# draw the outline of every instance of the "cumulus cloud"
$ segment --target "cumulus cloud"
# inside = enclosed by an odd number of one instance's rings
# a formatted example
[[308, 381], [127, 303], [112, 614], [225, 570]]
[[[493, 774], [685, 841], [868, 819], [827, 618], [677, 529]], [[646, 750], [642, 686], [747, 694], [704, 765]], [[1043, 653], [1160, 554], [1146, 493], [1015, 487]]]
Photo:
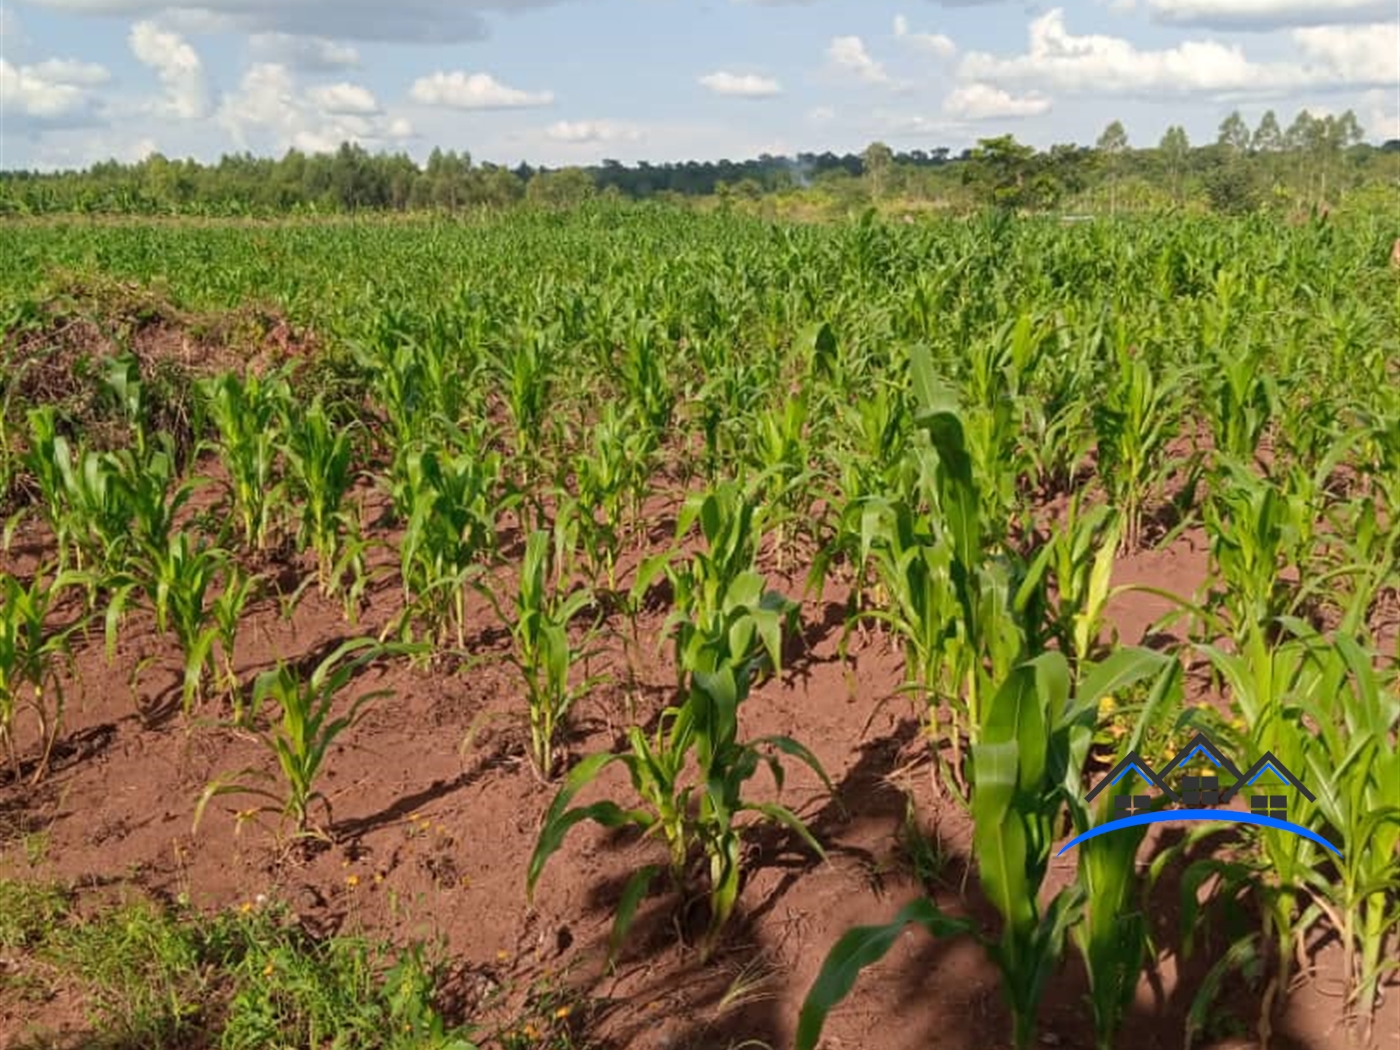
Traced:
[[246, 70], [237, 91], [225, 94], [217, 114], [217, 121], [242, 149], [282, 151], [292, 147], [308, 152], [330, 152], [346, 141], [377, 147], [413, 136], [413, 129], [406, 119], [382, 113], [370, 92], [355, 85], [340, 84], [303, 91], [289, 68], [273, 63], [258, 63]]
[[0, 112], [37, 124], [70, 124], [88, 119], [92, 116], [97, 96], [94, 90], [109, 81], [111, 75], [104, 66], [67, 59], [50, 59], [31, 65], [17, 65], [0, 57]]
[[419, 78], [413, 84], [409, 95], [421, 104], [471, 110], [482, 110], [537, 107], [550, 105], [555, 99], [551, 91], [526, 91], [504, 85], [489, 74], [483, 73], [468, 74], [462, 71], [438, 72]]
[[699, 77], [699, 83], [717, 94], [754, 99], [772, 97], [781, 94], [781, 87], [777, 79], [751, 74], [736, 74], [724, 71], [718, 71]]
[[1073, 35], [1066, 29], [1063, 10], [1056, 8], [1030, 22], [1028, 52], [1008, 58], [982, 52], [968, 53], [958, 68], [961, 79], [1000, 85], [1029, 85], [1082, 93], [1127, 94], [1159, 96], [1166, 94], [1268, 94], [1308, 88], [1363, 87], [1400, 81], [1400, 50], [1395, 46], [1395, 26], [1335, 27], [1293, 30], [1292, 38], [1305, 61], [1261, 63], [1250, 60], [1238, 45], [1226, 45], [1213, 40], [1189, 40], [1169, 49], [1142, 50], [1126, 39], [1102, 35]]
[[276, 32], [319, 37], [332, 25], [338, 37], [351, 40], [426, 43], [458, 43], [487, 36], [486, 15], [508, 13], [550, 6], [562, 0], [397, 0], [389, 5], [378, 0], [167, 0], [29, 0], [39, 6], [77, 13], [133, 17], [161, 17], [165, 22], [194, 31]]
[[882, 64], [872, 58], [868, 52], [862, 39], [857, 35], [834, 37], [827, 50], [827, 56], [832, 65], [843, 72], [867, 83], [876, 84], [889, 84], [890, 78]]
[[309, 90], [308, 98], [325, 113], [339, 115], [371, 115], [380, 112], [380, 107], [374, 95], [364, 87], [346, 82], [319, 86]]
[[165, 88], [166, 95], [161, 110], [180, 119], [194, 119], [205, 115], [208, 110], [208, 96], [203, 65], [195, 50], [177, 33], [163, 30], [149, 20], [134, 24], [128, 36], [128, 43], [137, 60], [155, 71]]
[[558, 121], [545, 129], [545, 136], [552, 141], [561, 143], [578, 144], [625, 141], [639, 141], [644, 135], [636, 125], [624, 124], [606, 120], [584, 120], [582, 121]]
[[1290, 35], [1305, 58], [1334, 73], [1348, 83], [1400, 85], [1400, 22], [1359, 26], [1324, 26], [1294, 29]]
[[902, 15], [896, 15], [894, 22], [894, 35], [912, 47], [937, 58], [946, 59], [956, 54], [957, 48], [953, 40], [944, 34], [911, 32], [907, 18]]
[[358, 67], [361, 59], [356, 48], [321, 37], [296, 36], [279, 32], [252, 34], [249, 38], [250, 52], [256, 61], [275, 63], [310, 72], [326, 72]]
[[1035, 92], [1019, 96], [1013, 95], [1002, 89], [980, 83], [973, 83], [954, 90], [944, 100], [943, 111], [950, 116], [968, 120], [978, 120], [1020, 118], [1042, 115], [1050, 110], [1052, 103], [1048, 97]]
[[1381, 19], [1396, 12], [1394, 0], [1146, 0], [1153, 18], [1162, 23], [1242, 30], [1268, 30], [1289, 26], [1301, 26]]

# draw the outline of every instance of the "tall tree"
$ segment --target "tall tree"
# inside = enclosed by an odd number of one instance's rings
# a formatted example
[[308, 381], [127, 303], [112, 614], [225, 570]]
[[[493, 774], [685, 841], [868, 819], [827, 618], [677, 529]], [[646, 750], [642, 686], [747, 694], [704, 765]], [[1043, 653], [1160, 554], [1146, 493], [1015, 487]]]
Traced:
[[1219, 129], [1218, 144], [1227, 148], [1234, 153], [1243, 153], [1249, 149], [1251, 139], [1250, 130], [1237, 109], [1229, 115], [1222, 123]]
[[1120, 121], [1114, 120], [1104, 131], [1098, 139], [1097, 148], [1104, 156], [1109, 170], [1110, 188], [1111, 214], [1116, 215], [1116, 205], [1120, 159], [1128, 147], [1128, 137], [1126, 131]]
[[876, 141], [870, 144], [862, 154], [862, 169], [871, 181], [871, 192], [874, 199], [879, 199], [893, 161], [893, 153], [885, 143]]
[[1163, 136], [1159, 148], [1171, 174], [1174, 196], [1179, 204], [1182, 198], [1182, 178], [1190, 147], [1189, 139], [1184, 128], [1179, 125], [1173, 125], [1168, 128]]
[[1268, 110], [1263, 115], [1252, 137], [1252, 147], [1255, 152], [1274, 153], [1281, 151], [1284, 147], [1284, 137], [1273, 110]]

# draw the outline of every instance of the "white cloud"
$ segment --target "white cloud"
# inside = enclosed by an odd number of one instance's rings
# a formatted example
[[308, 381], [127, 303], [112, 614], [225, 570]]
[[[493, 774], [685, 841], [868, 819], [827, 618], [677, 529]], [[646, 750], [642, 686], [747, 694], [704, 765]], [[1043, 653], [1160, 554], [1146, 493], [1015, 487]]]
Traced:
[[108, 71], [99, 65], [66, 59], [49, 59], [33, 65], [16, 65], [0, 57], [0, 112], [38, 123], [66, 123], [90, 116], [96, 99], [94, 89], [111, 79]]
[[735, 74], [724, 71], [718, 71], [699, 77], [698, 82], [717, 94], [754, 99], [772, 97], [781, 94], [781, 86], [776, 79], [752, 74]]
[[167, 113], [182, 119], [194, 119], [205, 115], [208, 110], [208, 97], [202, 61], [192, 47], [176, 33], [162, 30], [149, 20], [134, 24], [128, 36], [128, 44], [138, 61], [154, 70], [166, 89], [166, 98], [162, 108]]
[[376, 0], [29, 0], [37, 6], [76, 13], [140, 18], [158, 16], [167, 23], [192, 31], [275, 32], [320, 37], [332, 26], [337, 37], [351, 40], [448, 44], [484, 38], [487, 34], [486, 15], [550, 7], [561, 0], [398, 0], [392, 4]]
[[1400, 94], [1381, 90], [1375, 90], [1363, 94], [1361, 112], [1358, 117], [1369, 141], [1378, 142], [1400, 139]]
[[1383, 18], [1396, 12], [1394, 0], [1147, 0], [1148, 8], [1157, 21], [1173, 24], [1210, 26], [1215, 28], [1268, 30], [1288, 26], [1332, 24], [1347, 21], [1364, 21]]
[[358, 67], [360, 60], [358, 51], [353, 47], [320, 37], [294, 36], [286, 32], [253, 33], [249, 38], [250, 52], [256, 61], [273, 62], [308, 71], [329, 71]]
[[953, 40], [944, 34], [932, 33], [918, 33], [910, 31], [908, 21], [903, 15], [896, 15], [894, 22], [894, 35], [912, 47], [940, 59], [950, 58], [956, 54], [957, 47]]
[[325, 113], [340, 115], [372, 115], [380, 112], [380, 106], [373, 94], [362, 86], [343, 82], [312, 88], [308, 93], [309, 99]]
[[640, 141], [644, 134], [634, 125], [618, 123], [606, 120], [585, 120], [583, 121], [559, 121], [546, 128], [544, 133], [547, 138], [555, 142], [573, 144], [582, 144], [623, 141]]
[[549, 91], [530, 92], [506, 86], [489, 74], [484, 73], [468, 74], [459, 70], [449, 73], [438, 71], [429, 76], [418, 78], [411, 87], [410, 95], [414, 100], [423, 104], [471, 110], [522, 108], [546, 106], [553, 102], [555, 96]]
[[889, 84], [890, 78], [882, 64], [873, 59], [869, 54], [862, 39], [853, 35], [833, 38], [826, 53], [833, 66], [867, 83], [876, 84]]
[[1356, 83], [1400, 85], [1400, 22], [1360, 26], [1324, 26], [1295, 29], [1290, 35], [1305, 57], [1332, 71], [1345, 82]]
[[1073, 36], [1065, 27], [1063, 10], [1056, 8], [1030, 22], [1028, 52], [1008, 59], [983, 52], [968, 53], [959, 66], [959, 76], [966, 81], [1046, 87], [1081, 93], [1153, 95], [1200, 93], [1222, 95], [1274, 94], [1308, 88], [1334, 88], [1394, 83], [1400, 79], [1400, 50], [1392, 43], [1394, 27], [1378, 26], [1322, 30], [1295, 30], [1292, 38], [1306, 61], [1260, 63], [1250, 60], [1238, 45], [1227, 45], [1211, 40], [1189, 40], [1166, 50], [1142, 50], [1126, 39], [1102, 35]]
[[836, 111], [832, 106], [821, 105], [810, 109], [807, 114], [807, 119], [813, 123], [825, 123], [835, 119], [837, 115]]
[[[413, 127], [402, 117], [390, 117], [380, 112], [371, 94], [354, 85], [342, 84], [303, 92], [286, 66], [261, 62], [247, 69], [236, 92], [225, 93], [216, 118], [240, 148], [282, 151], [292, 147], [308, 152], [328, 152], [337, 149], [343, 141], [356, 142], [374, 148], [413, 136]], [[376, 105], [373, 111], [362, 109], [365, 102]], [[356, 104], [362, 108], [351, 111]]]
[[1050, 110], [1052, 103], [1048, 97], [1034, 92], [1021, 96], [1015, 96], [999, 88], [980, 83], [973, 83], [954, 90], [944, 100], [943, 111], [950, 116], [970, 120], [1020, 118], [1042, 115]]

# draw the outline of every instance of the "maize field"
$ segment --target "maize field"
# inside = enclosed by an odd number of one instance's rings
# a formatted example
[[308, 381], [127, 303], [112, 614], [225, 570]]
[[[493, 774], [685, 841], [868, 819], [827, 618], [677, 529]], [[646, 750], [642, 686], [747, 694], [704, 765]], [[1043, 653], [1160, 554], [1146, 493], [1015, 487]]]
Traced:
[[[604, 203], [490, 219], [12, 222], [0, 232], [0, 493], [0, 912], [0, 1037], [11, 1047], [662, 1048], [1400, 1047], [1400, 273], [1390, 266], [1394, 217], [1128, 219], [1074, 224], [1009, 216], [800, 225], [671, 206]], [[1162, 765], [1201, 732], [1244, 767], [1267, 752], [1308, 787], [1286, 814], [1316, 838], [1240, 823], [1145, 824], [1060, 849], [1113, 816], [1113, 791], [1086, 800], [1096, 781], [1133, 754]], [[74, 916], [118, 897], [130, 911], [98, 937]]]

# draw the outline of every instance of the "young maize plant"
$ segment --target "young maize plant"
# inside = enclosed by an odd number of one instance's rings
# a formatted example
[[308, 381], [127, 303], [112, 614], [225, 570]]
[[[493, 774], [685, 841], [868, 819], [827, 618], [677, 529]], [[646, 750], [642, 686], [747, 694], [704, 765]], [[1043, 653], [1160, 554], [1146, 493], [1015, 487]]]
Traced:
[[[419, 647], [380, 644], [370, 637], [349, 640], [330, 653], [307, 675], [284, 662], [257, 677], [253, 690], [253, 705], [258, 708], [270, 699], [280, 707], [280, 718], [272, 729], [259, 733], [257, 738], [276, 760], [281, 779], [279, 789], [256, 787], [254, 780], [277, 781], [278, 776], [252, 767], [219, 777], [206, 786], [196, 806], [193, 828], [197, 831], [209, 801], [225, 795], [246, 794], [268, 799], [274, 804], [240, 812], [237, 826], [263, 812], [275, 812], [293, 823], [295, 839], [313, 838], [330, 841], [329, 829], [333, 821], [329, 799], [316, 788], [331, 747], [343, 733], [354, 726], [369, 704], [393, 693], [389, 689], [365, 693], [352, 702], [344, 714], [334, 717], [338, 697], [363, 668], [384, 656], [416, 651]], [[311, 816], [312, 805], [319, 801], [328, 813], [326, 825], [314, 825]]]
[[[134, 562], [131, 571], [116, 579], [107, 614], [107, 643], [109, 660], [114, 654], [117, 628], [133, 595], [140, 594], [154, 614], [158, 631], [173, 633], [184, 657], [182, 705], [186, 717], [206, 698], [206, 685], [211, 677], [232, 697], [237, 695], [237, 679], [231, 669], [232, 647], [238, 623], [252, 590], [229, 552], [183, 531], [170, 535], [164, 547], [143, 552]], [[212, 602], [208, 594], [221, 576], [224, 581], [224, 593]], [[225, 648], [221, 679], [214, 651], [216, 642]]]
[[[849, 994], [860, 971], [881, 960], [911, 923], [940, 938], [969, 935], [982, 945], [1001, 975], [1002, 989], [1012, 1013], [1011, 1045], [1022, 1050], [1034, 1043], [1037, 1009], [1047, 981], [1060, 959], [1066, 937], [1082, 919], [1086, 886], [1080, 881], [1058, 892], [1042, 909], [1040, 891], [1066, 807], [1082, 794], [1082, 775], [1101, 699], [1138, 682], [1176, 673], [1174, 660], [1146, 650], [1122, 648], [1097, 665], [1083, 667], [1074, 693], [1069, 664], [1059, 652], [1046, 652], [1016, 667], [985, 706], [973, 753], [973, 848], [982, 888], [1002, 918], [1001, 931], [994, 938], [980, 932], [972, 920], [947, 915], [926, 897], [904, 908], [889, 925], [854, 928], [843, 935], [829, 953], [803, 1005], [798, 1025], [797, 1050], [815, 1050], [829, 1012]], [[1130, 943], [1111, 948], [1100, 943], [1093, 961], [1098, 967], [1095, 1013], [1110, 1028], [1122, 1017], [1113, 1005], [1124, 1000], [1123, 986], [1140, 957]], [[1122, 859], [1097, 858], [1090, 872], [1100, 886], [1128, 898]]]
[[887, 624], [906, 641], [906, 673], [929, 707], [931, 735], [940, 737], [939, 711], [949, 712], [948, 741], [952, 754], [950, 774], [958, 794], [966, 793], [963, 768], [964, 740], [975, 745], [986, 699], [1019, 661], [1044, 649], [1045, 579], [1026, 577], [1025, 568], [1008, 552], [995, 552], [982, 528], [981, 501], [955, 393], [935, 377], [929, 351], [916, 345], [909, 362], [917, 401], [914, 419], [929, 441], [916, 449], [918, 503], [871, 500], [862, 511], [861, 564], [873, 558], [888, 601], [886, 608], [857, 612]]
[[131, 543], [132, 510], [125, 487], [117, 482], [110, 455], [90, 450], [74, 452], [66, 438], [57, 432], [57, 418], [51, 405], [29, 411], [30, 436], [24, 464], [39, 487], [42, 504], [57, 545], [60, 568], [92, 569], [98, 576], [120, 570]]
[[1332, 641], [1314, 640], [1310, 654], [1321, 676], [1317, 688], [1298, 699], [1298, 717], [1286, 710], [1280, 717], [1290, 722], [1279, 731], [1297, 734], [1296, 746], [1306, 754], [1310, 780], [1316, 783], [1321, 822], [1341, 838], [1342, 859], [1336, 862], [1337, 874], [1317, 864], [1307, 874], [1310, 897], [1327, 916], [1343, 945], [1348, 1002], [1367, 1016], [1367, 1039], [1371, 1039], [1382, 979], [1400, 965], [1386, 949], [1400, 934], [1400, 912], [1394, 905], [1400, 887], [1400, 727], [1400, 700], [1393, 671], [1377, 672], [1375, 654], [1341, 634]]
[[208, 413], [218, 435], [217, 447], [228, 478], [234, 512], [246, 547], [259, 551], [267, 550], [280, 506], [282, 486], [277, 476], [277, 454], [280, 443], [280, 421], [288, 416], [293, 398], [286, 378], [278, 373], [262, 378], [250, 372], [245, 378], [228, 372], [206, 380], [203, 387]]
[[416, 447], [401, 447], [392, 468], [391, 485], [395, 510], [407, 523], [400, 545], [400, 570], [406, 605], [397, 627], [405, 641], [412, 637], [412, 620], [417, 619], [436, 642], [455, 636], [458, 650], [464, 649], [467, 586], [484, 571], [484, 560], [496, 550], [498, 515], [518, 502], [514, 495], [503, 495], [501, 456], [485, 449], [437, 452]]
[[[1259, 1036], [1267, 1044], [1279, 998], [1288, 992], [1295, 955], [1300, 958], [1308, 933], [1321, 922], [1325, 912], [1308, 896], [1318, 869], [1330, 862], [1330, 856], [1312, 841], [1284, 831], [1261, 827], [1254, 838], [1255, 852], [1236, 860], [1209, 857], [1190, 864], [1183, 880], [1183, 951], [1192, 952], [1201, 925], [1197, 890], [1205, 880], [1215, 878], [1221, 883], [1204, 907], [1217, 907], [1253, 897], [1262, 920], [1260, 930], [1239, 940], [1216, 964], [1220, 971], [1203, 985], [1196, 1013], [1204, 1011], [1225, 969], [1248, 957], [1272, 959], [1273, 965], [1260, 999]], [[1283, 625], [1290, 634], [1273, 643], [1253, 631], [1236, 653], [1208, 643], [1196, 646], [1227, 685], [1232, 708], [1243, 719], [1243, 732], [1225, 724], [1211, 730], [1227, 749], [1255, 755], [1270, 751], [1289, 769], [1320, 771], [1308, 756], [1315, 753], [1315, 732], [1303, 721], [1311, 703], [1338, 703], [1336, 694], [1321, 695], [1324, 688], [1344, 685], [1336, 678], [1329, 681], [1318, 658], [1323, 640], [1302, 622], [1287, 617]], [[1189, 850], [1209, 829], [1187, 835], [1175, 850], [1160, 855], [1154, 864], [1162, 866], [1171, 855]], [[1319, 823], [1306, 817], [1298, 822]]]
[[531, 740], [530, 756], [537, 773], [547, 781], [555, 775], [558, 739], [567, 728], [569, 716], [575, 702], [603, 680], [603, 676], [586, 676], [582, 682], [571, 683], [573, 669], [596, 654], [589, 649], [598, 626], [591, 625], [577, 646], [568, 636], [573, 621], [593, 604], [593, 595], [586, 588], [564, 593], [554, 587], [552, 570], [554, 535], [539, 529], [528, 536], [512, 615], [504, 613], [488, 587], [481, 588], [510, 630], [516, 647], [511, 657], [526, 684]]
[[69, 639], [86, 625], [81, 618], [62, 628], [51, 626], [53, 615], [63, 604], [64, 593], [73, 586], [87, 584], [79, 573], [59, 571], [49, 579], [39, 572], [27, 586], [8, 573], [0, 573], [0, 742], [16, 783], [22, 778], [21, 758], [15, 740], [15, 726], [20, 713], [30, 711], [36, 720], [41, 750], [30, 782], [36, 784], [43, 778], [62, 727], [64, 696], [57, 666], [60, 660], [71, 659]]
[[[579, 526], [578, 540], [596, 584], [605, 580], [609, 592], [617, 589], [617, 560], [630, 526], [641, 519], [638, 494], [645, 493], [658, 446], [655, 437], [630, 409], [618, 410], [612, 402], [605, 403], [589, 434], [589, 448], [573, 457], [571, 462], [577, 495], [572, 498], [572, 513]], [[570, 517], [571, 509], [561, 508], [560, 516]]]
[[342, 581], [335, 571], [343, 559], [346, 546], [357, 538], [359, 523], [357, 516], [346, 506], [346, 499], [355, 479], [353, 464], [353, 427], [341, 427], [332, 422], [321, 400], [317, 397], [308, 408], [285, 412], [281, 425], [284, 436], [283, 453], [290, 496], [298, 508], [297, 542], [300, 549], [310, 548], [317, 555], [317, 582], [322, 595], [330, 597], [338, 591]]
[[1241, 644], [1251, 634], [1271, 635], [1276, 629], [1278, 618], [1297, 611], [1299, 583], [1291, 585], [1279, 577], [1279, 569], [1285, 565], [1299, 566], [1304, 572], [1314, 562], [1312, 531], [1317, 507], [1242, 467], [1230, 466], [1207, 498], [1202, 509], [1205, 528], [1209, 537], [1212, 565], [1223, 586], [1207, 603], [1208, 607], [1223, 607], [1231, 638]]
[[[785, 826], [821, 857], [825, 854], [800, 818], [784, 805], [746, 800], [743, 788], [765, 762], [781, 789], [784, 773], [775, 751], [807, 764], [830, 792], [833, 787], [814, 755], [796, 740], [781, 736], [741, 742], [738, 737], [738, 709], [748, 695], [754, 675], [765, 665], [780, 669], [785, 615], [780, 598], [764, 592], [762, 576], [736, 567], [752, 564], [749, 527], [753, 507], [735, 484], [694, 501], [678, 530], [683, 535], [697, 515], [710, 549], [693, 557], [690, 569], [672, 577], [688, 582], [683, 604], [671, 620], [676, 630], [678, 659], [689, 680], [683, 702], [665, 710], [651, 739], [639, 726], [628, 730], [629, 751], [586, 757], [569, 773], [546, 815], [527, 874], [527, 890], [531, 897], [545, 865], [573, 826], [587, 819], [608, 828], [631, 826], [666, 839], [669, 864], [644, 866], [630, 879], [617, 909], [610, 948], [616, 953], [641, 904], [660, 875], [669, 874], [671, 884], [687, 904], [694, 887], [689, 865], [697, 855], [706, 861], [708, 921], [700, 949], [708, 957], [736, 906], [742, 882], [742, 850], [746, 815]], [[570, 808], [575, 796], [615, 762], [626, 768], [642, 805], [626, 811], [610, 800]]]
[[1167, 449], [1178, 428], [1183, 391], [1181, 374], [1163, 368], [1155, 371], [1139, 351], [1126, 345], [1121, 334], [1115, 341], [1116, 360], [1111, 381], [1094, 406], [1093, 419], [1098, 454], [1097, 467], [1114, 507], [1123, 515], [1123, 553], [1134, 551], [1142, 547], [1144, 518], [1150, 501], [1173, 465]]
[[1054, 579], [1053, 599], [1048, 599], [1050, 630], [1060, 649], [1076, 664], [1092, 658], [1099, 646], [1099, 636], [1107, 606], [1115, 592], [1111, 587], [1112, 568], [1119, 545], [1119, 516], [1112, 508], [1102, 505], [1083, 512], [1077, 495], [1071, 499], [1065, 523], [1054, 529], [1028, 567], [1022, 589], [1039, 587], [1047, 573]]

